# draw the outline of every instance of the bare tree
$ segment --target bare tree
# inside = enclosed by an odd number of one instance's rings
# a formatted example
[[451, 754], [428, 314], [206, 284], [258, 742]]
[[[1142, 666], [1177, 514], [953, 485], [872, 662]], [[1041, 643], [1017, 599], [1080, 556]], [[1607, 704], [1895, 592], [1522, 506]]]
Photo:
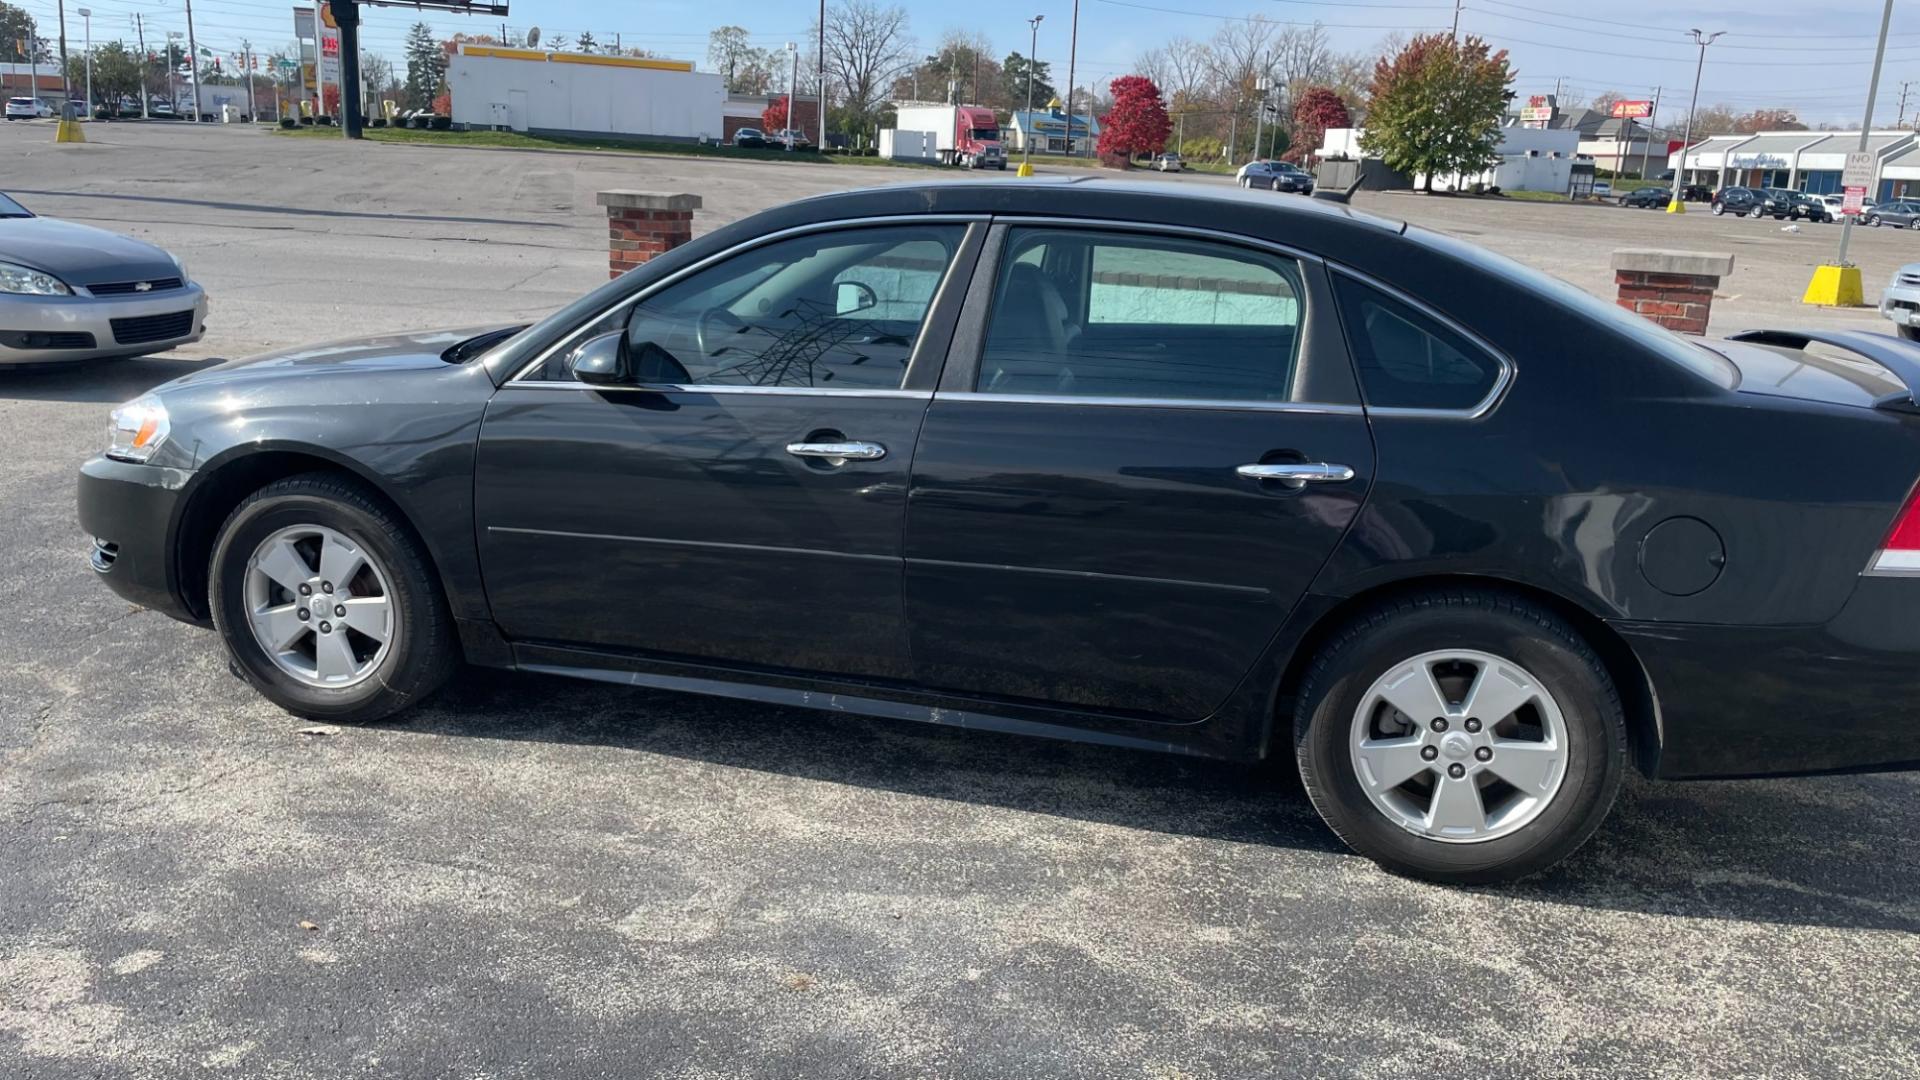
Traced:
[[1163, 49], [1167, 70], [1167, 81], [1160, 85], [1170, 101], [1180, 98], [1196, 102], [1203, 97], [1205, 81], [1213, 65], [1207, 45], [1183, 36], [1171, 39]]
[[883, 7], [874, 0], [842, 0], [827, 9], [825, 28], [825, 66], [829, 92], [840, 98], [842, 104], [864, 120], [876, 110], [900, 74], [910, 69], [914, 59], [914, 45], [905, 8], [897, 5]]
[[1325, 83], [1335, 61], [1325, 28], [1316, 22], [1312, 27], [1286, 27], [1275, 36], [1272, 49], [1272, 73], [1288, 91], [1290, 97], [1295, 97], [1308, 86]]

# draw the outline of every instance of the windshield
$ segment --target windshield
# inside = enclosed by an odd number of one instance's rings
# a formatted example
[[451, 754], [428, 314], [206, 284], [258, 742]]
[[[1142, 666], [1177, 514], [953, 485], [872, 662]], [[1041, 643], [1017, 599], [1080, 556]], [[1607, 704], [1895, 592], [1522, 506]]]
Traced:
[[986, 128], [975, 128], [971, 130], [970, 134], [973, 139], [980, 141], [998, 141], [1001, 136], [996, 126]]
[[0, 218], [24, 218], [33, 216], [28, 210], [4, 194], [0, 194]]

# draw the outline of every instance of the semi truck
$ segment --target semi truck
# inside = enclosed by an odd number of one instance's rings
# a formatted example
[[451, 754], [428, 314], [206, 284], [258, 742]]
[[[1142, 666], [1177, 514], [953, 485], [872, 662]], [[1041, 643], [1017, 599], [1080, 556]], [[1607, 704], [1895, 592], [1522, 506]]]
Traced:
[[896, 128], [902, 131], [924, 131], [934, 133], [936, 154], [943, 164], [1005, 170], [1007, 162], [994, 112], [990, 107], [972, 105], [898, 105], [896, 109]]

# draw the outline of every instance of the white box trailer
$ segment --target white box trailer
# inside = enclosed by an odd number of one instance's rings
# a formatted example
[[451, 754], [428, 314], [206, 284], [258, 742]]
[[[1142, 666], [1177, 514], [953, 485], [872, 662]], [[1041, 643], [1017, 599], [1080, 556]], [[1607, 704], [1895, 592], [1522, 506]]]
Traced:
[[562, 135], [616, 135], [678, 141], [719, 141], [723, 136], [724, 78], [717, 73], [694, 72], [692, 62], [503, 48], [462, 44], [450, 63], [447, 75], [454, 125]]
[[986, 106], [896, 104], [896, 130], [901, 132], [920, 131], [934, 133], [936, 156], [945, 164], [958, 164], [973, 168], [1006, 168], [1006, 160], [994, 111]]

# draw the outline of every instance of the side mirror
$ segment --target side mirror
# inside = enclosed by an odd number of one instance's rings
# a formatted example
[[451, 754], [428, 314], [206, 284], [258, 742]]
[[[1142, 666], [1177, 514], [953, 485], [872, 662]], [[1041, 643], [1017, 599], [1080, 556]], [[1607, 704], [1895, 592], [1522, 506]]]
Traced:
[[843, 281], [836, 284], [836, 297], [835, 312], [836, 316], [844, 316], [877, 307], [879, 302], [876, 294], [872, 288], [863, 283], [854, 281]]
[[576, 348], [570, 360], [571, 371], [578, 381], [593, 385], [620, 385], [631, 381], [626, 361], [625, 331], [615, 331], [591, 338]]

